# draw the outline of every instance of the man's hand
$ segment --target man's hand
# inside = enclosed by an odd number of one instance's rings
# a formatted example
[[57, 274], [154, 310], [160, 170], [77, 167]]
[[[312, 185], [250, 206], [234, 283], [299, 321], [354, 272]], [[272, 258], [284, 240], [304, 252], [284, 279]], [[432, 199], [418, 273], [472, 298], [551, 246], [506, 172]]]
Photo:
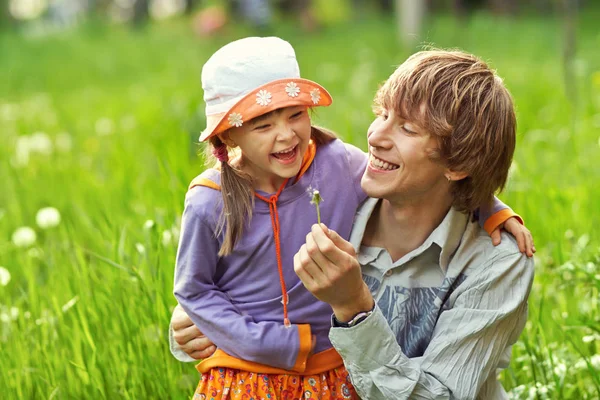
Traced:
[[173, 337], [182, 350], [194, 359], [201, 359], [209, 357], [216, 351], [216, 347], [193, 323], [187, 314], [179, 304], [175, 308], [172, 315], [171, 324], [173, 331]]
[[358, 313], [372, 309], [374, 302], [368, 288], [362, 279], [361, 268], [356, 257], [355, 249], [351, 244], [342, 238], [334, 231], [329, 229], [323, 224], [318, 225], [314, 224], [306, 238], [306, 242], [294, 257], [294, 267], [295, 271], [307, 289], [318, 299], [331, 305], [338, 321], [348, 321]]

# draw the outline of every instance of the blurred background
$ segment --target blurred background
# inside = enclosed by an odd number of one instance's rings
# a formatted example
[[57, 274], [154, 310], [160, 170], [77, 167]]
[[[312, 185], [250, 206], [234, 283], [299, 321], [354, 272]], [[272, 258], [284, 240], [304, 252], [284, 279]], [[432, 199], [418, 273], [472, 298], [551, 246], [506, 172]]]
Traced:
[[343, 138], [366, 150], [365, 132], [372, 119], [371, 102], [377, 88], [406, 57], [426, 45], [472, 51], [496, 68], [515, 98], [518, 117], [518, 145], [507, 189], [498, 196], [524, 217], [536, 240], [536, 278], [530, 301], [530, 320], [513, 352], [512, 364], [501, 376], [512, 399], [600, 399], [600, 165], [600, 1], [566, 0], [305, 0], [0, 0], [0, 385], [3, 399], [69, 399], [190, 398], [199, 377], [193, 365], [179, 363], [170, 356], [167, 341], [168, 320], [175, 301], [172, 292], [173, 269], [186, 184], [204, 168], [197, 139], [205, 124], [200, 79], [201, 66], [216, 49], [228, 42], [249, 35], [278, 35], [291, 42], [296, 49], [303, 76], [323, 84], [335, 98], [332, 107], [315, 111], [315, 122], [335, 130]]

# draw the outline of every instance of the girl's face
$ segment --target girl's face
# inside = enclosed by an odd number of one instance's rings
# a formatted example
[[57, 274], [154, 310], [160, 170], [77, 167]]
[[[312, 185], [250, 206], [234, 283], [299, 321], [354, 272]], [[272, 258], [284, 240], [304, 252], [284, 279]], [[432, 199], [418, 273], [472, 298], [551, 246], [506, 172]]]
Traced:
[[240, 127], [231, 129], [222, 136], [225, 142], [239, 147], [241, 151], [241, 159], [239, 167], [254, 179], [254, 188], [269, 193], [276, 192], [286, 178], [297, 176], [301, 167], [304, 155], [308, 147], [311, 134], [311, 121], [306, 106], [294, 106], [279, 109], [253, 119]]

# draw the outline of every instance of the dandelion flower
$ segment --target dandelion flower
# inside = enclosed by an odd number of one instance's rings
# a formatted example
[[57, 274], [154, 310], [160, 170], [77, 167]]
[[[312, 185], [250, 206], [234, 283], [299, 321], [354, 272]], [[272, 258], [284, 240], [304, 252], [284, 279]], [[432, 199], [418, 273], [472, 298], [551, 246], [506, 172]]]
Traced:
[[59, 211], [55, 208], [51, 207], [46, 207], [39, 210], [36, 215], [36, 222], [39, 227], [43, 229], [47, 229], [55, 227], [60, 224], [61, 218]]
[[0, 286], [5, 286], [9, 283], [11, 279], [11, 275], [9, 271], [5, 268], [4, 267], [0, 267]]
[[154, 221], [149, 219], [150, 220], [146, 220], [143, 227], [144, 229], [145, 230], [149, 230], [153, 228], [155, 224], [155, 222]]
[[171, 231], [169, 230], [165, 230], [162, 234], [162, 243], [164, 247], [166, 247], [170, 246], [173, 242], [173, 235]]
[[146, 250], [143, 244], [139, 243], [136, 243], [135, 246], [137, 251], [141, 254], [145, 254]]
[[317, 220], [319, 224], [321, 223], [320, 206], [320, 204], [323, 200], [320, 194], [319, 190], [315, 189], [309, 188], [308, 192], [311, 198], [311, 204], [315, 205], [315, 206], [317, 213]]
[[29, 227], [25, 226], [19, 228], [13, 233], [12, 238], [13, 243], [18, 247], [28, 247], [32, 245], [36, 241], [37, 237], [35, 231]]

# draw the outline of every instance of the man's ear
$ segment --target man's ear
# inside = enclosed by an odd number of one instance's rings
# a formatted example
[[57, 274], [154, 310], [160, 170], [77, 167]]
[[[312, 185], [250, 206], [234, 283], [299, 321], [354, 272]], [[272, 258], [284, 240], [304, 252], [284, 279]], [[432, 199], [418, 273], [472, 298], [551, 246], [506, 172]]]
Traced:
[[450, 181], [459, 181], [469, 176], [469, 174], [465, 172], [458, 171], [454, 171], [447, 169], [445, 173], [446, 178]]

